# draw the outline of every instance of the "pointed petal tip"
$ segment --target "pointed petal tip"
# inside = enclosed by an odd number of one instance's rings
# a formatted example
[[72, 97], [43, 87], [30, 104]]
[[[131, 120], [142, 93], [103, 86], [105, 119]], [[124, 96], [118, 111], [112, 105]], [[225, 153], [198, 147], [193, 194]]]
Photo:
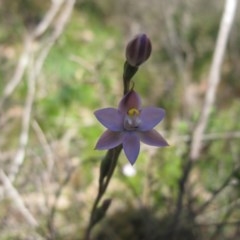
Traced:
[[123, 149], [126, 156], [131, 165], [133, 165], [136, 161], [138, 157], [140, 149], [140, 144], [139, 137], [135, 134], [125, 134], [123, 142]]
[[137, 156], [133, 158], [126, 155], [126, 152], [125, 154], [130, 164], [133, 166], [137, 160], [137, 157], [139, 156]]
[[111, 149], [121, 144], [122, 142], [122, 137], [121, 133], [117, 132], [113, 132], [109, 130], [106, 130], [100, 137], [97, 143], [96, 144], [95, 149], [100, 150], [106, 150]]
[[142, 142], [148, 145], [159, 147], [164, 147], [169, 146], [168, 142], [154, 129], [148, 131], [139, 133], [140, 138]]
[[163, 138], [162, 141], [161, 145], [157, 146], [158, 147], [169, 147], [170, 146], [168, 142]]
[[133, 166], [136, 162], [137, 158], [134, 160], [132, 160], [128, 159], [129, 163]]

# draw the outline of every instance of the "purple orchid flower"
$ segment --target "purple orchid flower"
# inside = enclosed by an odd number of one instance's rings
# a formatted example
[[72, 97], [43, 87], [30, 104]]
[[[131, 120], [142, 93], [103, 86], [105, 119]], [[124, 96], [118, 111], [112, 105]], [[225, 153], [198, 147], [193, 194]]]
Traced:
[[133, 166], [139, 154], [140, 148], [140, 141], [146, 144], [154, 146], [161, 147], [168, 146], [168, 144], [164, 138], [155, 130], [153, 128], [165, 117], [165, 112], [162, 108], [152, 107], [141, 108], [141, 100], [138, 94], [133, 90], [131, 90], [123, 97], [119, 104], [118, 109], [112, 108], [106, 108], [97, 110], [94, 114], [100, 123], [107, 128], [98, 141], [95, 148], [99, 150], [104, 150], [111, 149], [121, 144], [123, 145], [123, 149], [129, 161]]

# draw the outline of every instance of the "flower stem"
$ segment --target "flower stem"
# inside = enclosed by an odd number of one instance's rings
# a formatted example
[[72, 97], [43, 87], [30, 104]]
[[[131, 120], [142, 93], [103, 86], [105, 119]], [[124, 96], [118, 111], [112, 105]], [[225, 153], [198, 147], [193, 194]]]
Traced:
[[130, 83], [132, 78], [138, 70], [138, 67], [136, 67], [129, 65], [127, 61], [124, 63], [123, 80], [124, 92], [123, 90], [124, 95], [129, 91], [130, 87]]
[[[92, 230], [96, 223], [100, 221], [102, 217], [102, 215], [98, 215], [99, 211], [98, 210], [103, 210], [104, 214], [107, 209], [105, 210], [101, 209], [100, 209], [99, 204], [106, 191], [117, 164], [118, 159], [122, 149], [122, 145], [120, 145], [110, 150], [109, 149], [105, 156], [103, 160], [107, 165], [105, 166], [102, 165], [102, 169], [100, 168], [99, 184], [98, 193], [95, 199], [94, 203], [92, 207], [89, 221], [85, 234], [84, 240], [90, 240], [90, 235]], [[124, 95], [129, 92], [131, 79], [134, 76], [138, 69], [138, 67], [133, 67], [126, 62], [125, 62], [124, 66], [123, 77], [123, 95]]]
[[106, 179], [102, 178], [103, 179], [99, 178], [99, 184], [98, 193], [93, 205], [91, 212], [89, 223], [87, 228], [86, 231], [84, 239], [86, 240], [90, 240], [90, 234], [92, 229], [98, 221], [96, 221], [96, 214], [98, 206], [108, 186], [112, 176], [116, 167], [117, 161], [119, 156], [122, 149], [122, 145], [120, 145], [112, 149], [110, 149], [106, 154], [105, 158], [109, 159], [111, 162], [111, 164], [109, 170], [107, 174]]

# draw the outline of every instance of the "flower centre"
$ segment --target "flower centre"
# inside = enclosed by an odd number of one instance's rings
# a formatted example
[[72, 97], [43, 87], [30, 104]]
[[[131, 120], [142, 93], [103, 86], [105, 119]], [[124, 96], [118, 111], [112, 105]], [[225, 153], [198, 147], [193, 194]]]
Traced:
[[130, 108], [132, 109], [128, 110], [127, 114], [130, 116], [140, 115], [139, 114], [139, 110], [134, 108]]
[[124, 127], [125, 129], [130, 131], [135, 130], [137, 129], [141, 121], [140, 116], [139, 118], [140, 113], [138, 109], [134, 108], [130, 108], [132, 109], [129, 109], [125, 117], [124, 122]]

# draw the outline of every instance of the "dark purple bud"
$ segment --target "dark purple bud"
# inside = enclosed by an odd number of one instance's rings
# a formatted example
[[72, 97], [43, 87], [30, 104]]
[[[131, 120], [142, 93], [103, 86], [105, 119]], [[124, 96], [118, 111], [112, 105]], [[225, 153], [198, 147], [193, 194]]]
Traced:
[[148, 38], [146, 34], [139, 34], [129, 42], [126, 48], [126, 59], [128, 63], [132, 66], [137, 67], [148, 59], [151, 53], [152, 48], [150, 39]]

